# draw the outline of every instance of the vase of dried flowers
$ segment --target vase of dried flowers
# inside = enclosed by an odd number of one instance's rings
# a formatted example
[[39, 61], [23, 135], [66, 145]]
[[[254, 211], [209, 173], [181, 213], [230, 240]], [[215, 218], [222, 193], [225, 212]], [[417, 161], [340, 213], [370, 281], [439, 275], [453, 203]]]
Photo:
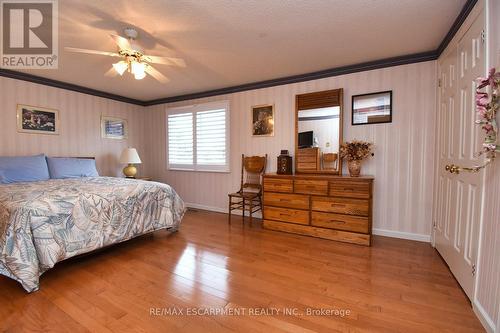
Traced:
[[359, 160], [352, 160], [347, 162], [349, 173], [351, 177], [358, 177], [360, 176], [361, 168], [361, 161]]
[[359, 177], [361, 169], [361, 163], [365, 158], [369, 156], [373, 156], [372, 150], [373, 144], [368, 142], [354, 140], [352, 141], [343, 143], [340, 147], [340, 152], [339, 150], [340, 157], [347, 160], [348, 167], [349, 173], [351, 177]]

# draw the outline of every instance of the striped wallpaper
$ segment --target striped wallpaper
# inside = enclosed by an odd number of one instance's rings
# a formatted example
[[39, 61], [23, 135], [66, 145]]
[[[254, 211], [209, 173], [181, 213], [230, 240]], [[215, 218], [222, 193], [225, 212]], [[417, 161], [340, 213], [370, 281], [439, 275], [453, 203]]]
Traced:
[[[480, 243], [476, 292], [474, 303], [475, 308], [486, 321], [491, 331], [500, 332], [500, 203], [500, 156], [499, 155], [493, 165], [487, 168], [486, 173], [486, 182], [484, 190], [483, 221]], [[489, 36], [489, 67], [495, 67], [500, 70], [500, 22], [497, 17], [500, 17], [500, 1], [490, 0], [486, 2], [488, 8], [489, 22], [487, 33]], [[500, 124], [500, 115], [497, 115], [497, 120]]]
[[[145, 122], [143, 107], [79, 93], [18, 80], [0, 77], [0, 156], [26, 155], [44, 153], [50, 156], [94, 156], [101, 175], [115, 176], [120, 175], [122, 166], [117, 162], [122, 149], [128, 146], [136, 147], [140, 152], [145, 150], [144, 129]], [[60, 124], [60, 135], [47, 135], [18, 133], [16, 127], [16, 104], [23, 104], [44, 107], [59, 110]], [[100, 124], [101, 115], [117, 117], [127, 119], [129, 127], [128, 140], [101, 139]]]
[[[364, 72], [219, 96], [147, 107], [145, 115], [148, 169], [153, 177], [173, 185], [185, 201], [196, 206], [226, 211], [228, 193], [239, 188], [241, 154], [269, 154], [268, 172], [276, 172], [276, 159], [281, 149], [289, 149], [293, 154], [294, 136], [294, 98], [296, 94], [338, 88], [344, 88], [344, 136], [347, 140], [355, 138], [375, 142], [375, 156], [365, 162], [361, 173], [375, 175], [374, 212], [374, 228], [377, 233], [428, 240], [431, 229], [431, 209], [433, 193], [434, 138], [436, 75], [436, 63], [432, 61]], [[215, 100], [230, 100], [231, 173], [211, 173], [167, 170], [166, 125], [165, 111], [167, 107], [195, 104]], [[393, 89], [393, 123], [361, 126], [351, 126], [351, 95], [374, 92]], [[275, 104], [275, 137], [251, 137], [251, 105]]]

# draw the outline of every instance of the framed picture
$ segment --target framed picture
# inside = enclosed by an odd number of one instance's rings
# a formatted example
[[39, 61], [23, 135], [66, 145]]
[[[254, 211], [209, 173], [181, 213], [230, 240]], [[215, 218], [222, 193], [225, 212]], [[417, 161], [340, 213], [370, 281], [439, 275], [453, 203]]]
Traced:
[[274, 136], [274, 105], [259, 105], [255, 106], [252, 106], [252, 136]]
[[126, 120], [119, 118], [102, 116], [101, 119], [101, 132], [103, 138], [114, 139], [123, 139], [127, 138], [128, 130], [128, 125]]
[[352, 125], [374, 124], [379, 123], [388, 123], [392, 122], [392, 91], [384, 91], [381, 92], [366, 94], [352, 96]]
[[18, 132], [27, 133], [44, 134], [59, 135], [59, 114], [58, 110], [45, 108], [26, 105], [18, 104], [17, 107], [17, 128]]

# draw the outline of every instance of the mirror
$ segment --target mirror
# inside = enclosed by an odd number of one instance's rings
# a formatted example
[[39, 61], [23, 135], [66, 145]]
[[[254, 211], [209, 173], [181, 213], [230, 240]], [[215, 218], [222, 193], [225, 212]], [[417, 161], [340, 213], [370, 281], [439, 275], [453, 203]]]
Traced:
[[343, 121], [342, 98], [343, 94], [342, 89], [333, 90], [297, 95], [296, 99], [296, 142], [295, 169], [297, 173], [341, 174], [342, 163], [338, 155], [340, 145], [342, 142], [342, 125]]

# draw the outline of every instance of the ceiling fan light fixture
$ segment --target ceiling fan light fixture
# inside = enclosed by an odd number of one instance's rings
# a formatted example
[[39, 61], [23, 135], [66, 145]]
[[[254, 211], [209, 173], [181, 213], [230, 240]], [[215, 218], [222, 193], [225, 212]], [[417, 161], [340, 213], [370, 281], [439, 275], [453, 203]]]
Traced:
[[154, 79], [162, 83], [166, 83], [170, 80], [159, 71], [154, 68], [152, 64], [158, 64], [182, 67], [186, 67], [184, 59], [159, 56], [149, 56], [145, 54], [136, 40], [138, 36], [137, 30], [133, 28], [127, 28], [124, 32], [126, 38], [115, 34], [110, 34], [111, 38], [118, 48], [117, 52], [112, 52], [68, 47], [64, 48], [68, 51], [74, 52], [108, 56], [121, 58], [122, 60], [112, 64], [112, 68], [108, 69], [104, 75], [108, 77], [115, 77], [117, 74], [121, 76], [127, 71], [135, 76], [135, 80], [141, 80], [149, 75]]
[[131, 64], [131, 71], [134, 76], [136, 80], [140, 80], [144, 78], [146, 75], [145, 70], [146, 64], [139, 61], [132, 61]]
[[132, 74], [137, 75], [141, 75], [145, 73], [145, 64], [136, 60], [131, 62], [131, 70]]
[[120, 61], [116, 63], [115, 63], [112, 65], [113, 67], [119, 75], [123, 75], [123, 73], [127, 70], [128, 66], [126, 62], [124, 61]]
[[147, 73], [144, 72], [140, 73], [134, 74], [135, 79], [137, 80], [141, 80], [141, 79], [145, 78], [146, 74]]

